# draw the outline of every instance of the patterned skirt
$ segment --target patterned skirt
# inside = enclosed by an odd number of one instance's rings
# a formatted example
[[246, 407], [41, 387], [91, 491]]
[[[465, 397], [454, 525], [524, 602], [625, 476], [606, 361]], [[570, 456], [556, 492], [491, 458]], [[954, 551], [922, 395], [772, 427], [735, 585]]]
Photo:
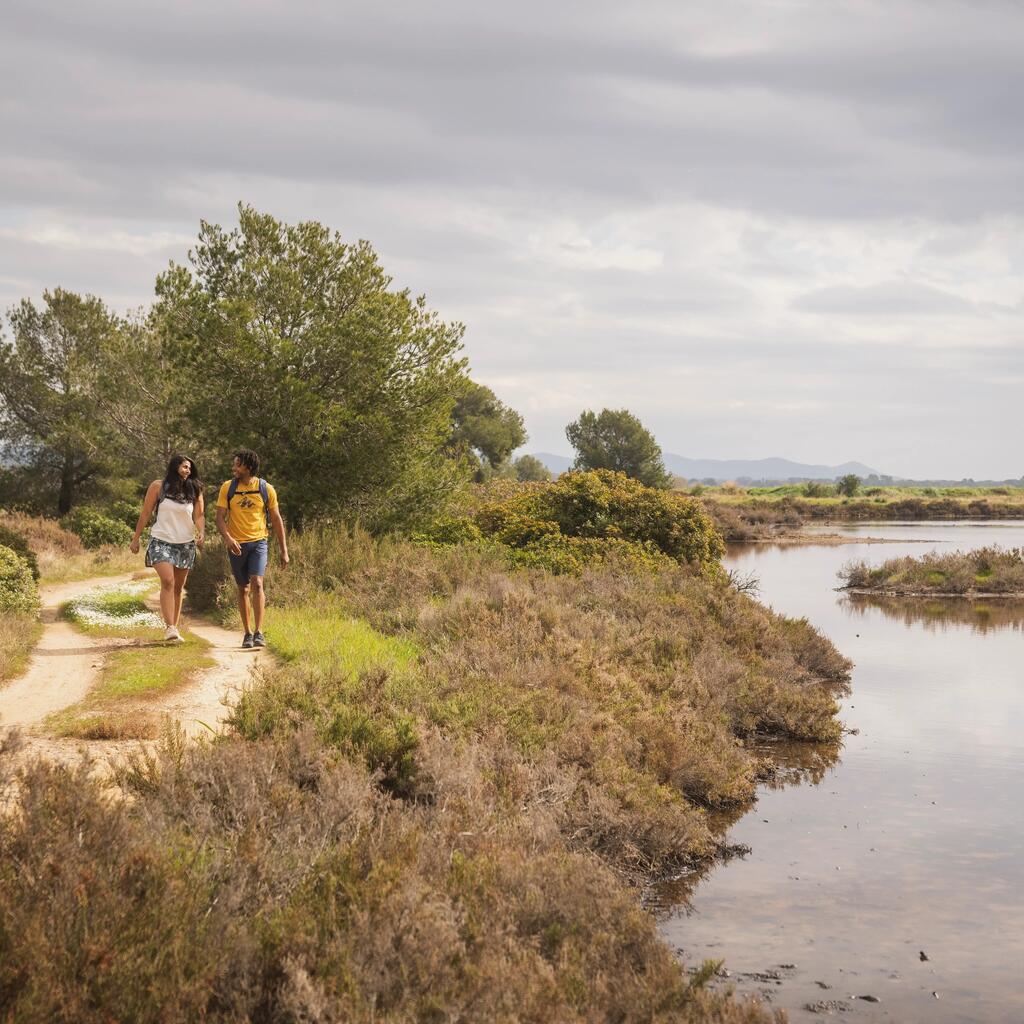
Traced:
[[194, 541], [182, 544], [171, 543], [152, 537], [146, 551], [145, 561], [146, 567], [152, 567], [156, 564], [162, 562], [170, 563], [174, 568], [184, 570], [191, 570], [194, 566], [196, 555], [196, 545]]

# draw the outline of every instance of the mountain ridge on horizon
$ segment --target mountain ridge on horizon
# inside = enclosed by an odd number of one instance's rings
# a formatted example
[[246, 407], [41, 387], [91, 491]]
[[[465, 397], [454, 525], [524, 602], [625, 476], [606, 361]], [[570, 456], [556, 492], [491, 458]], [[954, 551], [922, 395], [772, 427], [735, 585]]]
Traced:
[[[738, 460], [694, 459], [672, 453], [664, 453], [663, 460], [667, 469], [672, 473], [690, 480], [714, 479], [723, 481], [747, 478], [754, 480], [820, 479], [833, 480], [851, 472], [862, 477], [884, 475], [861, 462], [850, 461], [834, 466], [801, 463], [778, 457]], [[543, 452], [533, 453], [553, 474], [565, 472], [572, 466], [572, 457]]]

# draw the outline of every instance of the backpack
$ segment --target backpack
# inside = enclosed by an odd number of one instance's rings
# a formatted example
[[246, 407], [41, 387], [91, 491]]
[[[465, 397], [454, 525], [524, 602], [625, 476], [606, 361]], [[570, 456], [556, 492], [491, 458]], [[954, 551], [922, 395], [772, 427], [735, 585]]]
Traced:
[[[264, 503], [264, 507], [266, 527], [269, 535], [271, 532], [271, 523], [269, 501], [269, 493], [267, 484], [265, 480], [257, 477], [258, 491]], [[239, 482], [237, 478], [233, 478], [229, 485], [226, 499], [229, 513], [232, 499], [238, 493]], [[241, 491], [242, 495], [249, 495], [257, 493], [257, 490]]]

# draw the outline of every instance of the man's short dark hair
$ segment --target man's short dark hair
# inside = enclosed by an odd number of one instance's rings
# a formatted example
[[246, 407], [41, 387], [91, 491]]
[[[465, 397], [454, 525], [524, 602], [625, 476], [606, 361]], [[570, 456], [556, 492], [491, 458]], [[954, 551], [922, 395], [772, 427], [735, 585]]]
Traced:
[[257, 453], [248, 449], [243, 449], [234, 453], [234, 457], [253, 475], [258, 474], [260, 463], [260, 459]]

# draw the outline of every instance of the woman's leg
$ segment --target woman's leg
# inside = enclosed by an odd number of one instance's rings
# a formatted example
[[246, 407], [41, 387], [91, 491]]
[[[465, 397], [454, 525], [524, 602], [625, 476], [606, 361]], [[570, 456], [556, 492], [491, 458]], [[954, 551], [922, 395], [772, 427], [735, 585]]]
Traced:
[[160, 600], [161, 612], [166, 625], [170, 626], [175, 623], [175, 578], [174, 567], [168, 562], [158, 562], [153, 566], [160, 580], [161, 585]]
[[179, 621], [182, 607], [184, 586], [189, 573], [189, 569], [182, 569], [174, 568], [174, 616], [173, 623], [176, 627]]

